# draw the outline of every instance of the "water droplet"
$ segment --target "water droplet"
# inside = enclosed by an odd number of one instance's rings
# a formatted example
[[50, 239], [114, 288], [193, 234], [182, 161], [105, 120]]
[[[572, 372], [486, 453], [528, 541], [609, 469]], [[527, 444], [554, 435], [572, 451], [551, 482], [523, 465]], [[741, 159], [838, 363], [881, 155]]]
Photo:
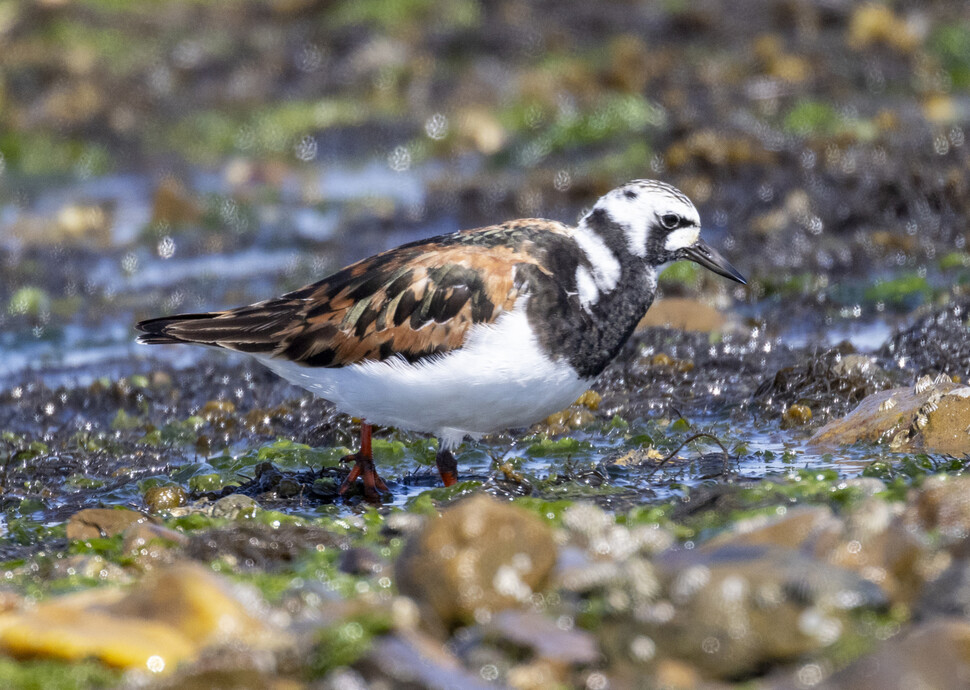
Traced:
[[135, 273], [138, 267], [138, 257], [134, 252], [130, 252], [125, 254], [121, 262], [121, 267], [124, 273], [129, 276]]
[[316, 141], [311, 135], [304, 135], [295, 146], [295, 154], [298, 159], [305, 162], [313, 161], [317, 156], [318, 146]]
[[315, 72], [322, 66], [324, 58], [323, 52], [315, 44], [307, 43], [303, 47], [297, 61], [297, 67], [302, 71], [308, 73]]
[[158, 255], [163, 259], [169, 259], [174, 255], [176, 246], [174, 240], [171, 236], [167, 235], [158, 242], [157, 251]]
[[559, 170], [556, 174], [553, 182], [555, 190], [562, 192], [567, 191], [571, 185], [571, 177], [568, 171], [564, 170]]
[[409, 150], [404, 146], [398, 146], [388, 155], [388, 164], [390, 168], [396, 172], [403, 172], [408, 170], [411, 166], [411, 155]]
[[442, 140], [447, 136], [449, 125], [447, 117], [440, 113], [435, 113], [425, 122], [425, 132], [432, 140]]

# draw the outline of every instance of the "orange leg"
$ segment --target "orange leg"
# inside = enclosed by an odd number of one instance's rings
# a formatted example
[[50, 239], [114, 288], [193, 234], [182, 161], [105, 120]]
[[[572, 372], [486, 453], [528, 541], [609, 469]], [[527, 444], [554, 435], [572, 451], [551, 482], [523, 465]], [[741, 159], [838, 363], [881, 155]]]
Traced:
[[454, 485], [458, 480], [457, 467], [457, 462], [453, 454], [448, 450], [439, 450], [436, 456], [436, 464], [444, 486], [447, 487]]
[[362, 481], [364, 486], [364, 499], [373, 503], [380, 503], [379, 493], [389, 493], [387, 486], [377, 473], [373, 459], [372, 450], [372, 426], [362, 421], [361, 428], [361, 435], [360, 452], [345, 457], [341, 460], [348, 461], [353, 460], [355, 464], [346, 478], [341, 485], [338, 491], [338, 495], [344, 495], [359, 477]]

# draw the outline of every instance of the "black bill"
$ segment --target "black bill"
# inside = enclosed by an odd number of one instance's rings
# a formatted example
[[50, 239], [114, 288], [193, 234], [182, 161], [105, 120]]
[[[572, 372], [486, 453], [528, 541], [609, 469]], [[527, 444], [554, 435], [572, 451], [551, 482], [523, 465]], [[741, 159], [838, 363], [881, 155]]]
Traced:
[[680, 251], [681, 258], [690, 260], [720, 275], [746, 285], [746, 280], [723, 256], [700, 239], [693, 245]]

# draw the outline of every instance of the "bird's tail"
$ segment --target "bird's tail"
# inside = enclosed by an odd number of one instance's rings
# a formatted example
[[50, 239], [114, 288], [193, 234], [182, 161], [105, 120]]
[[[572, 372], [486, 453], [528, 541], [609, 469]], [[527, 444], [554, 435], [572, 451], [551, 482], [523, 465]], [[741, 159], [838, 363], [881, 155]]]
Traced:
[[278, 328], [284, 327], [286, 320], [276, 313], [276, 319], [267, 319], [267, 311], [262, 304], [228, 311], [172, 315], [145, 320], [136, 324], [136, 328], [142, 332], [136, 341], [146, 344], [167, 344], [184, 343], [199, 344], [251, 353], [271, 353], [279, 343], [277, 335]]

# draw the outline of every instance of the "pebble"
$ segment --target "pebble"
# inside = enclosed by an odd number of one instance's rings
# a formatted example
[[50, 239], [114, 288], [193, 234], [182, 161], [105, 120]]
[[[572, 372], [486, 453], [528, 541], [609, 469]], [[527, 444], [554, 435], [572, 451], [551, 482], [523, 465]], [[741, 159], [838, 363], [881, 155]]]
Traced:
[[556, 557], [556, 549], [552, 531], [536, 516], [522, 508], [481, 495], [475, 495], [451, 507], [410, 538], [395, 567], [400, 590], [434, 613], [443, 622], [482, 622], [499, 610], [523, 605], [548, 582]]

